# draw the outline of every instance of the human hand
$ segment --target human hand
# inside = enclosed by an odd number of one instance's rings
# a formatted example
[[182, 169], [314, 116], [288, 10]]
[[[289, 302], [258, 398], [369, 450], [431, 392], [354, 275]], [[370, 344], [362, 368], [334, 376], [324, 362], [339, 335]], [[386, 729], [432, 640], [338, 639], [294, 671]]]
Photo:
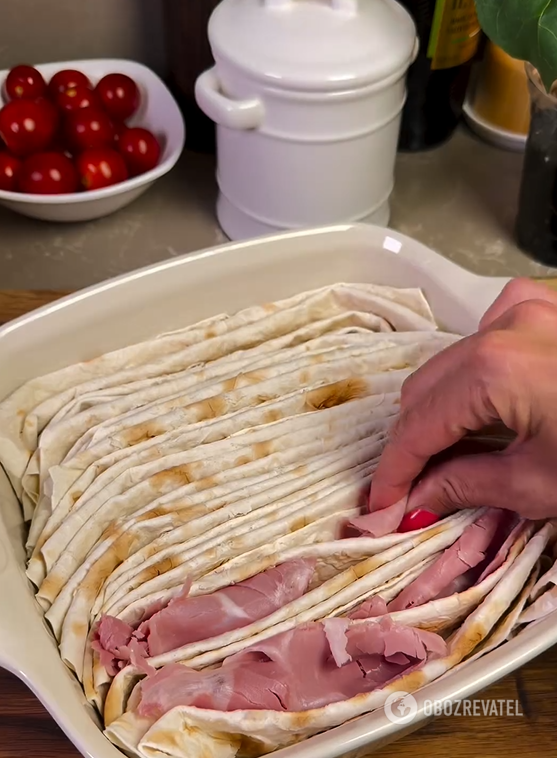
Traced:
[[[400, 416], [382, 456], [373, 481], [370, 498], [370, 510], [384, 509], [409, 494], [407, 511], [422, 509], [443, 515], [461, 507], [486, 506], [510, 509], [528, 518], [557, 517], [557, 293], [529, 280], [516, 279], [510, 283], [483, 317], [477, 333], [456, 343], [430, 360], [405, 382], [402, 391]], [[432, 457], [448, 449], [469, 433], [494, 424], [502, 424], [517, 436], [504, 450], [454, 457], [434, 465], [412, 486]]]

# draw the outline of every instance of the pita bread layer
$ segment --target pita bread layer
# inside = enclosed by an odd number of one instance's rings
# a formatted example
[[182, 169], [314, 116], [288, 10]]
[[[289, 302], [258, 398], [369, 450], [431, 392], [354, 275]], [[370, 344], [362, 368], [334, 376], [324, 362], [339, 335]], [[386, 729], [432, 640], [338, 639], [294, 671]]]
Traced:
[[[107, 727], [105, 733], [115, 744], [129, 751], [134, 755], [153, 756], [164, 754], [178, 758], [202, 755], [204, 750], [214, 750], [216, 754], [231, 758], [264, 754], [296, 742], [382, 706], [390, 693], [397, 691], [414, 692], [455, 666], [475, 649], [487, 636], [520, 593], [550, 538], [554, 526], [546, 524], [530, 541], [504, 578], [467, 619], [452, 640], [448, 655], [444, 658], [429, 661], [420, 669], [404, 675], [382, 689], [318, 709], [300, 713], [261, 711], [239, 711], [221, 712], [184, 706], [173, 709], [151, 726], [132, 712], [127, 713]], [[215, 743], [208, 742], [208, 737], [214, 735]]]

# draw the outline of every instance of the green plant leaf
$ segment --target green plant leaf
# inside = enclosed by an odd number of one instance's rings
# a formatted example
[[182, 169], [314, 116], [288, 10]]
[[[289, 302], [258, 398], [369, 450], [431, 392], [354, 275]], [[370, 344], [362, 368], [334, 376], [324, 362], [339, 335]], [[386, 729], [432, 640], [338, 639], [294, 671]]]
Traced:
[[512, 57], [528, 61], [537, 68], [548, 91], [557, 77], [557, 0], [476, 0], [476, 7], [480, 24], [488, 37]]

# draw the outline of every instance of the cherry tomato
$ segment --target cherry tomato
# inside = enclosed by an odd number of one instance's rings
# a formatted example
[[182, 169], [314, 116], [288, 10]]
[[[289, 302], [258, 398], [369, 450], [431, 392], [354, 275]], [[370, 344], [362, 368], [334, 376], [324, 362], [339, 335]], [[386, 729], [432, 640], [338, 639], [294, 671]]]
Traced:
[[124, 122], [118, 120], [112, 119], [114, 130], [114, 141], [117, 146], [122, 135], [128, 128]]
[[17, 156], [23, 157], [31, 153], [46, 149], [54, 139], [59, 123], [58, 113], [53, 105], [43, 97], [36, 100], [12, 100], [0, 112], [0, 134], [8, 149]]
[[87, 190], [95, 190], [121, 182], [128, 178], [128, 172], [122, 156], [114, 149], [105, 147], [89, 149], [80, 154], [76, 161], [76, 165], [82, 186]]
[[79, 184], [77, 172], [71, 160], [63, 154], [55, 152], [43, 152], [30, 156], [24, 161], [18, 176], [18, 188], [21, 192], [37, 194], [53, 194], [72, 193], [77, 191]]
[[424, 509], [417, 509], [406, 514], [405, 515], [402, 520], [397, 531], [400, 533], [426, 528], [438, 522], [440, 517], [438, 515]]
[[98, 97], [94, 91], [82, 85], [77, 85], [74, 87], [66, 90], [58, 95], [56, 99], [56, 103], [60, 109], [65, 112], [69, 112], [80, 109], [91, 107], [95, 107], [100, 108], [100, 102]]
[[115, 73], [104, 76], [98, 83], [95, 89], [100, 98], [104, 108], [113, 119], [126, 120], [134, 114], [139, 106], [140, 98], [139, 89], [133, 80], [126, 75]]
[[71, 69], [64, 69], [53, 75], [48, 85], [48, 90], [52, 99], [56, 100], [58, 95], [69, 89], [72, 89], [78, 86], [83, 86], [92, 89], [92, 84], [86, 75], [79, 71]]
[[108, 115], [99, 108], [90, 107], [76, 110], [68, 113], [65, 125], [65, 133], [69, 146], [78, 152], [89, 148], [113, 145], [114, 139], [114, 128]]
[[32, 66], [26, 65], [18, 65], [10, 70], [7, 76], [5, 84], [6, 93], [10, 100], [23, 99], [34, 99], [44, 95], [46, 92], [46, 83], [40, 72]]
[[9, 191], [16, 191], [17, 187], [17, 179], [21, 166], [21, 162], [17, 157], [13, 156], [6, 152], [0, 152], [0, 190]]
[[148, 130], [141, 128], [129, 128], [122, 133], [118, 141], [118, 148], [125, 160], [131, 175], [134, 176], [144, 173], [155, 167], [158, 163], [161, 151], [160, 146], [155, 136]]

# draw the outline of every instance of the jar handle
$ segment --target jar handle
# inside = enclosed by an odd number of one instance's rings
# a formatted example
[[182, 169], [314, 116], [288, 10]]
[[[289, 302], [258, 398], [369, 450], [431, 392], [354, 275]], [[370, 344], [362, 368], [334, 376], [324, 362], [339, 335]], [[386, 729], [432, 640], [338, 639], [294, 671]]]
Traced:
[[[358, 10], [358, 0], [329, 0], [333, 10], [341, 12], [348, 15], [356, 15]], [[279, 9], [290, 7], [300, 0], [264, 0], [264, 3], [267, 7]]]
[[202, 111], [217, 124], [230, 128], [242, 130], [255, 129], [260, 126], [264, 118], [264, 106], [258, 99], [233, 100], [221, 93], [216, 66], [200, 74], [195, 85], [195, 95], [197, 103]]

